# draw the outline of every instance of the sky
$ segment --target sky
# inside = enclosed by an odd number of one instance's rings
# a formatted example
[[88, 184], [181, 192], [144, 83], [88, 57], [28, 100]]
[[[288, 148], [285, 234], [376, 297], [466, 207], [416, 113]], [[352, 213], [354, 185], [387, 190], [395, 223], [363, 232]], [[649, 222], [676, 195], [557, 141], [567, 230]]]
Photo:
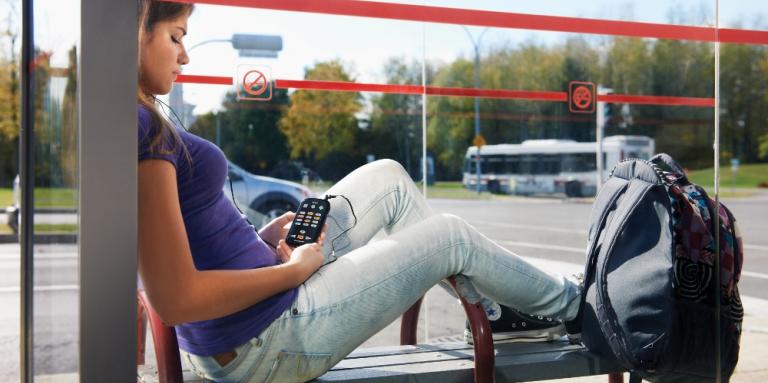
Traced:
[[[271, 69], [273, 78], [302, 79], [306, 68], [319, 61], [340, 59], [359, 82], [384, 82], [382, 68], [387, 59], [397, 57], [420, 63], [423, 58], [435, 62], [447, 62], [458, 57], [471, 57], [473, 44], [464, 28], [454, 25], [323, 15], [220, 6], [198, 5], [189, 22], [189, 35], [184, 39], [187, 47], [212, 39], [229, 39], [235, 33], [278, 35], [283, 38], [283, 49], [276, 58], [240, 58], [229, 43], [211, 43], [200, 46], [189, 52], [191, 62], [183, 69], [186, 74], [233, 76], [240, 64], [266, 66]], [[400, 3], [547, 15], [711, 26], [715, 25], [715, 0], [592, 0], [586, 1], [556, 0], [389, 0]], [[44, 49], [53, 51], [52, 66], [66, 66], [66, 50], [77, 41], [79, 27], [78, 0], [36, 0], [36, 42]], [[720, 12], [721, 26], [755, 28], [768, 25], [768, 9], [763, 0], [722, 1]], [[544, 44], [558, 44], [574, 34], [491, 28], [485, 34], [480, 44], [480, 53], [501, 45], [535, 41]], [[196, 105], [195, 114], [201, 114], [219, 107], [227, 86], [184, 84], [185, 101]], [[475, 39], [484, 29], [480, 27], [467, 27]], [[684, 15], [683, 19], [673, 18], [671, 14]], [[601, 36], [590, 36], [595, 41], [600, 42]], [[7, 1], [1, 5], [7, 9]]]

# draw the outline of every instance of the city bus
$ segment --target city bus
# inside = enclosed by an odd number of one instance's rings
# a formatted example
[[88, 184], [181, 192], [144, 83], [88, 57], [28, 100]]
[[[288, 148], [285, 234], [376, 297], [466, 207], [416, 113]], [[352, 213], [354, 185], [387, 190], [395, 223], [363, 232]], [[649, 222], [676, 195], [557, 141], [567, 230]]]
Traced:
[[[596, 153], [598, 149], [597, 143], [557, 139], [542, 139], [540, 140], [526, 140], [519, 144], [502, 144], [482, 146], [480, 152], [481, 159], [480, 170], [480, 190], [503, 194], [531, 195], [538, 194], [564, 194], [569, 197], [591, 196], [597, 193], [597, 174]], [[606, 179], [610, 171], [619, 161], [630, 158], [648, 159], [654, 154], [655, 142], [651, 137], [642, 136], [619, 135], [607, 137], [603, 140], [603, 179]], [[467, 149], [463, 169], [463, 184], [467, 189], [476, 190], [477, 180], [476, 163], [477, 147], [472, 146]]]

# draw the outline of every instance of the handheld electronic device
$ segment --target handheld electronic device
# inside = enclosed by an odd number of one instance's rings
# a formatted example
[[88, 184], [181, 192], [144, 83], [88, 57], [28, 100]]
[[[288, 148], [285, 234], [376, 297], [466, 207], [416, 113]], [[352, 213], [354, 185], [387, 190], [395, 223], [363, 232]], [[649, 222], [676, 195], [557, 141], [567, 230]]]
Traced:
[[286, 238], [286, 243], [293, 248], [304, 244], [317, 242], [325, 223], [328, 214], [330, 210], [330, 204], [327, 200], [314, 198], [308, 198], [301, 202], [297, 211]]

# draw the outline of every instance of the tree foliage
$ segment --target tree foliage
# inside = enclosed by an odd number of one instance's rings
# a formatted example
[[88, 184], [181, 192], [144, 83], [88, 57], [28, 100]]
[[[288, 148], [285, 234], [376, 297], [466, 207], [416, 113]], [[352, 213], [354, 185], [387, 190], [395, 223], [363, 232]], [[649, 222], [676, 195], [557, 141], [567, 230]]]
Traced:
[[[351, 153], [355, 152], [358, 126], [356, 115], [362, 109], [361, 96], [358, 92], [338, 92], [307, 90], [298, 90], [291, 95], [290, 106], [278, 124], [280, 129], [287, 138], [292, 158], [306, 158], [314, 160], [321, 160], [333, 152], [346, 153]], [[307, 69], [304, 76], [306, 80], [338, 81], [349, 82], [355, 81], [339, 60], [327, 62], [321, 62]]]
[[[419, 177], [420, 171], [420, 161], [422, 154], [422, 95], [410, 95], [385, 93], [372, 97], [373, 109], [370, 120], [370, 131], [367, 135], [367, 145], [363, 147], [364, 153], [372, 154], [377, 158], [387, 158], [394, 159], [401, 163], [411, 176], [415, 178]], [[384, 64], [384, 73], [387, 84], [410, 85], [421, 84], [422, 67], [419, 62], [406, 63], [403, 58], [392, 58]]]

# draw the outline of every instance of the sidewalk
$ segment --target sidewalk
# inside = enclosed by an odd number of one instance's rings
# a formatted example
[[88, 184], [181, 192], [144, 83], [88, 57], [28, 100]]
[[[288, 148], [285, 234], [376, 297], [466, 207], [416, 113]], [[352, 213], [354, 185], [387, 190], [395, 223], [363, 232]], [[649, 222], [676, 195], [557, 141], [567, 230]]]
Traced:
[[[741, 349], [739, 357], [739, 361], [736, 370], [731, 379], [730, 383], [761, 383], [768, 382], [768, 365], [765, 361], [768, 356], [768, 316], [746, 316], [744, 322], [744, 331], [741, 338]], [[575, 378], [558, 380], [542, 381], [542, 383], [607, 383], [607, 376], [595, 376], [591, 377]], [[624, 383], [629, 381], [628, 374], [624, 374]]]

